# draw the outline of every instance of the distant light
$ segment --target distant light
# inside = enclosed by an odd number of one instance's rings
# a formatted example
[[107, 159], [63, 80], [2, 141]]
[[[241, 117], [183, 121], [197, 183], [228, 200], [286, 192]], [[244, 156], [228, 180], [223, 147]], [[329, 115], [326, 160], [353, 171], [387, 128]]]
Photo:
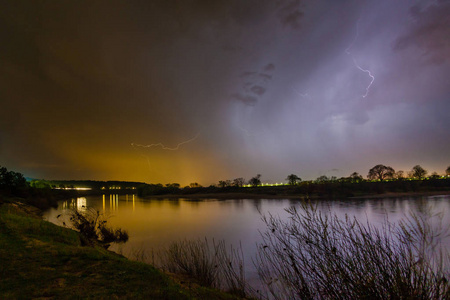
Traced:
[[87, 202], [85, 197], [80, 197], [78, 198], [77, 199], [77, 209], [80, 210], [85, 210], [87, 209], [86, 202]]
[[92, 188], [82, 187], [68, 188], [69, 187], [63, 188], [55, 187], [57, 188], [53, 188], [56, 189], [71, 190], [92, 190]]

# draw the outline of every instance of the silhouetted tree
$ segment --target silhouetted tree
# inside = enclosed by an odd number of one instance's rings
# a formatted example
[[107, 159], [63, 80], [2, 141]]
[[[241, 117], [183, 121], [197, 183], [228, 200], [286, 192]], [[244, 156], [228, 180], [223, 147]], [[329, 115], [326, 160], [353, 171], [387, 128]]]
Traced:
[[287, 176], [286, 180], [287, 180], [289, 185], [295, 185], [300, 182], [302, 181], [302, 179], [296, 175], [295, 174], [291, 174]]
[[357, 172], [354, 172], [349, 176], [350, 182], [354, 183], [358, 183], [362, 181], [363, 181], [363, 177]]
[[196, 182], [192, 183], [190, 183], [190, 187], [193, 188], [198, 188], [202, 186]]
[[231, 180], [223, 180], [219, 181], [219, 187], [223, 188], [231, 186]]
[[169, 183], [165, 185], [167, 186], [165, 187], [169, 188], [173, 188], [178, 189], [180, 188], [180, 184], [178, 183]]
[[260, 181], [261, 174], [257, 174], [256, 176], [251, 178], [248, 183], [252, 186], [255, 187], [259, 186], [260, 184], [261, 186], [261, 179]]
[[411, 173], [413, 177], [418, 179], [420, 180], [424, 178], [428, 172], [428, 171], [424, 169], [419, 165], [417, 165], [413, 167]]
[[400, 170], [396, 172], [395, 171], [394, 178], [399, 180], [404, 179], [404, 171]]
[[315, 181], [317, 183], [322, 183], [326, 182], [330, 180], [326, 175], [322, 175], [318, 177]]
[[241, 177], [239, 178], [237, 178], [233, 179], [233, 186], [238, 187], [242, 187], [245, 183], [245, 179]]
[[368, 179], [373, 180], [378, 180], [382, 181], [385, 179], [391, 178], [395, 175], [395, 170], [391, 167], [380, 164], [378, 165], [369, 170], [368, 176], [367, 174]]
[[5, 189], [19, 189], [28, 187], [26, 180], [22, 174], [17, 172], [12, 171], [8, 171], [8, 169], [4, 167], [0, 167], [0, 188]]
[[446, 175], [449, 176], [450, 176], [450, 166], [448, 167], [447, 167], [446, 171]]
[[440, 176], [436, 173], [438, 172], [433, 172], [429, 178], [432, 180], [435, 180], [440, 178]]

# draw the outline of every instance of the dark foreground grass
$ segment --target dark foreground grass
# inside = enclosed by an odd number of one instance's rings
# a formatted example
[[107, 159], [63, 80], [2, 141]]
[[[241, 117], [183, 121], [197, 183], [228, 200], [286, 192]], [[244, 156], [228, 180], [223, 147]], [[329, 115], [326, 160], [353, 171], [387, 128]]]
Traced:
[[138, 299], [237, 299], [236, 297], [218, 291], [197, 286], [188, 288], [177, 284], [170, 277], [153, 267], [144, 263], [130, 261], [121, 256], [106, 250], [102, 246], [86, 247], [81, 246], [78, 233], [70, 229], [59, 227], [43, 220], [39, 217], [31, 215], [15, 203], [0, 205], [0, 299], [60, 298], [82, 298], [109, 299], [113, 298]]

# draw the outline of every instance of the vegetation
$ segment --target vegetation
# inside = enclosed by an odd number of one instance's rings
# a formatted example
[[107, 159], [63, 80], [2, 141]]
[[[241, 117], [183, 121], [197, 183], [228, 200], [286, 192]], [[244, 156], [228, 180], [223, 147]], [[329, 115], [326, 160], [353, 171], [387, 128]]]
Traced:
[[80, 233], [81, 241], [83, 245], [91, 245], [95, 243], [100, 243], [105, 249], [109, 248], [111, 243], [124, 243], [128, 241], [129, 237], [128, 232], [120, 228], [114, 229], [107, 226], [107, 221], [100, 212], [93, 209], [90, 209], [85, 212], [81, 212], [76, 210], [73, 210], [70, 215], [71, 227]]
[[[104, 193], [126, 193], [135, 192], [142, 197], [164, 195], [187, 196], [191, 195], [226, 194], [233, 193], [251, 197], [264, 195], [284, 197], [296, 197], [305, 199], [314, 198], [340, 198], [389, 193], [421, 193], [450, 191], [450, 175], [440, 176], [434, 173], [426, 178], [427, 171], [419, 165], [414, 166], [406, 179], [403, 171], [396, 171], [392, 168], [380, 164], [370, 169], [367, 181], [359, 173], [354, 172], [348, 177], [337, 178], [335, 177], [319, 176], [316, 180], [302, 181], [300, 177], [294, 174], [288, 175], [286, 179], [289, 185], [268, 185], [261, 182], [261, 173], [253, 177], [246, 183], [245, 179], [241, 177], [230, 180], [222, 180], [216, 185], [204, 187], [197, 183], [192, 183], [188, 186], [182, 187], [179, 183], [159, 184], [147, 184], [135, 182], [104, 181], [52, 181], [34, 180], [28, 183], [22, 174], [10, 171], [5, 168], [0, 168], [0, 203], [4, 197], [19, 197], [24, 202], [43, 209], [56, 205], [58, 200], [77, 197], [81, 195]], [[78, 186], [95, 188], [89, 191], [66, 190], [67, 187], [80, 187]]]
[[76, 194], [74, 191], [56, 190], [52, 190], [47, 185], [40, 188], [29, 185], [24, 176], [20, 173], [12, 171], [8, 171], [6, 167], [0, 167], [0, 204], [8, 199], [15, 198], [19, 198], [21, 202], [29, 204], [39, 208], [44, 209], [51, 207], [56, 207], [58, 200], [72, 197]]
[[396, 171], [391, 167], [379, 164], [369, 170], [366, 181], [359, 173], [354, 172], [347, 177], [336, 178], [323, 175], [314, 180], [302, 181], [300, 177], [294, 174], [290, 174], [285, 178], [289, 185], [273, 185], [263, 184], [261, 180], [261, 174], [251, 178], [246, 186], [244, 178], [237, 178], [233, 180], [221, 180], [218, 184], [205, 187], [166, 187], [160, 184], [147, 184], [140, 186], [137, 190], [139, 196], [174, 195], [178, 196], [187, 195], [205, 195], [234, 193], [233, 198], [238, 194], [244, 197], [259, 196], [264, 195], [284, 197], [296, 197], [305, 199], [316, 198], [341, 198], [374, 195], [389, 193], [437, 193], [450, 191], [450, 176], [440, 176], [435, 173], [426, 178], [427, 171], [419, 165], [415, 166], [408, 174], [407, 179], [403, 170]]
[[257, 186], [261, 185], [261, 174], [257, 174], [256, 176], [251, 178], [248, 183], [253, 187], [257, 187]]
[[237, 298], [213, 289], [204, 288], [193, 283], [186, 287], [181, 286], [164, 273], [149, 265], [138, 262], [134, 262], [94, 244], [90, 247], [82, 246], [80, 234], [73, 230], [44, 221], [39, 217], [31, 215], [26, 211], [34, 211], [31, 207], [18, 203], [11, 203], [0, 204], [0, 299], [30, 299], [34, 298], [71, 299], [114, 299], [118, 298], [129, 299], [237, 299]]
[[428, 172], [419, 165], [417, 165], [413, 167], [411, 173], [412, 176], [410, 177], [416, 178], [420, 180], [421, 180], [426, 177], [426, 175]]
[[113, 181], [104, 181], [82, 180], [50, 180], [36, 179], [32, 179], [29, 186], [39, 188], [67, 189], [82, 188], [87, 188], [97, 192], [100, 191], [105, 192], [112, 191], [117, 192], [121, 190], [132, 190], [145, 183], [141, 182]]
[[244, 268], [244, 262], [242, 248], [234, 249], [233, 247], [227, 248], [224, 241], [219, 241], [217, 244], [213, 239], [212, 243], [206, 239], [202, 240], [186, 240], [172, 243], [169, 247], [160, 253], [163, 269], [167, 269], [171, 272], [185, 274], [195, 279], [204, 286], [219, 288], [241, 297], [256, 296], [256, 291], [252, 289], [245, 279]]
[[450, 299], [450, 287], [448, 280], [450, 273], [449, 265], [450, 254], [437, 243], [446, 232], [435, 231], [427, 218], [414, 215], [410, 218], [397, 224], [385, 223], [381, 230], [369, 224], [363, 224], [348, 216], [343, 220], [331, 213], [322, 213], [312, 206], [304, 205], [299, 210], [292, 208], [288, 210], [290, 217], [286, 221], [270, 216], [264, 218], [268, 230], [263, 234], [263, 241], [259, 248], [256, 264], [260, 276], [274, 299]]
[[382, 180], [393, 178], [393, 177], [395, 173], [394, 169], [391, 167], [380, 164], [378, 165], [377, 165], [371, 169], [370, 169], [367, 178], [373, 180], [377, 180], [384, 181]]
[[[445, 232], [435, 232], [426, 218], [414, 216], [397, 224], [385, 223], [382, 230], [347, 217], [343, 221], [335, 215], [320, 213], [313, 207], [304, 205], [298, 212], [295, 208], [289, 209], [290, 217], [285, 221], [270, 216], [264, 217], [267, 227], [254, 262], [268, 293], [275, 299], [305, 298], [312, 299], [355, 298], [386, 299], [448, 299], [450, 295], [448, 279], [450, 254], [442, 251], [438, 242]], [[2, 276], [0, 283], [0, 298], [63, 298], [70, 297], [180, 299], [200, 298], [211, 299], [233, 299], [230, 295], [199, 287], [186, 289], [179, 286], [153, 267], [128, 261], [124, 258], [106, 251], [110, 243], [128, 241], [127, 231], [107, 227], [107, 222], [98, 211], [72, 212], [71, 219], [75, 231], [58, 227], [23, 213], [31, 210], [10, 198], [50, 190], [47, 188], [29, 187], [22, 175], [2, 168], [0, 188], [0, 260]], [[142, 186], [139, 191], [179, 192], [228, 191], [246, 190], [252, 193], [261, 191], [294, 193], [308, 198], [312, 196], [337, 197], [359, 193], [410, 190], [449, 190], [450, 178], [443, 178], [435, 174], [426, 178], [426, 170], [417, 165], [413, 168], [408, 180], [390, 167], [377, 165], [369, 171], [370, 182], [355, 172], [345, 178], [321, 176], [316, 181], [303, 181], [294, 174], [288, 176], [292, 184], [288, 186], [273, 187], [261, 186], [260, 174], [250, 179], [251, 188], [245, 188], [231, 180], [224, 182], [223, 186], [202, 187], [196, 183], [182, 189], [176, 184]], [[227, 248], [223, 240], [218, 243], [205, 241], [173, 242], [162, 255], [163, 267], [169, 271], [186, 274], [202, 285], [225, 289], [239, 297], [262, 297], [261, 292], [256, 293], [245, 280], [242, 249]], [[239, 177], [238, 183], [245, 181]]]
[[302, 179], [296, 175], [295, 174], [291, 174], [287, 176], [286, 180], [287, 180], [289, 185], [296, 185], [300, 182], [301, 182]]
[[448, 234], [448, 227], [432, 227], [433, 222], [431, 214], [414, 215], [396, 224], [385, 221], [381, 228], [359, 222], [356, 218], [346, 216], [343, 220], [330, 212], [319, 212], [316, 207], [304, 203], [298, 210], [294, 207], [287, 210], [290, 216], [282, 220], [278, 217], [268, 216], [262, 217], [268, 229], [262, 233], [263, 240], [258, 246], [258, 253], [254, 260], [264, 291], [257, 292], [246, 283], [243, 273], [244, 264], [242, 253], [233, 248], [227, 249], [223, 241], [218, 243], [201, 240], [175, 242], [162, 252], [164, 267], [173, 272], [186, 274], [195, 278], [202, 284], [225, 289], [242, 297], [249, 296], [263, 298], [284, 299], [449, 299], [450, 295], [450, 253], [440, 244], [440, 240]]

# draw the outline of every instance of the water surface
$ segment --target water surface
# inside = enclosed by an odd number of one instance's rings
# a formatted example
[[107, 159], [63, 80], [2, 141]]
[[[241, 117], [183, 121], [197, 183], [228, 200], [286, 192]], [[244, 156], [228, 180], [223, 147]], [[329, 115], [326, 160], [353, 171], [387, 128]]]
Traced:
[[[256, 244], [261, 241], [260, 232], [265, 231], [265, 225], [260, 216], [270, 214], [283, 218], [287, 218], [286, 208], [293, 206], [299, 206], [300, 202], [294, 200], [262, 199], [217, 200], [213, 199], [201, 200], [177, 199], [142, 199], [134, 195], [104, 195], [84, 197], [60, 202], [58, 208], [47, 211], [44, 217], [50, 221], [61, 225], [64, 220], [64, 215], [72, 209], [84, 210], [91, 208], [98, 210], [108, 217], [108, 224], [114, 227], [120, 227], [128, 231], [130, 238], [126, 245], [113, 245], [111, 249], [131, 258], [139, 251], [147, 251], [147, 262], [153, 262], [151, 252], [156, 252], [165, 247], [172, 242], [187, 239], [207, 239], [223, 240], [235, 246], [241, 244], [245, 256], [247, 273], [250, 278], [256, 278], [252, 260], [256, 252]], [[316, 202], [320, 210], [330, 210], [340, 216], [348, 215], [375, 225], [380, 224], [387, 218], [392, 222], [397, 222], [411, 212], [424, 214], [431, 209], [434, 214], [438, 213], [442, 220], [443, 224], [450, 224], [450, 196], [440, 196], [373, 199], [354, 199], [338, 201], [324, 201]], [[448, 238], [445, 245], [450, 245]], [[56, 218], [61, 213], [62, 217]]]

